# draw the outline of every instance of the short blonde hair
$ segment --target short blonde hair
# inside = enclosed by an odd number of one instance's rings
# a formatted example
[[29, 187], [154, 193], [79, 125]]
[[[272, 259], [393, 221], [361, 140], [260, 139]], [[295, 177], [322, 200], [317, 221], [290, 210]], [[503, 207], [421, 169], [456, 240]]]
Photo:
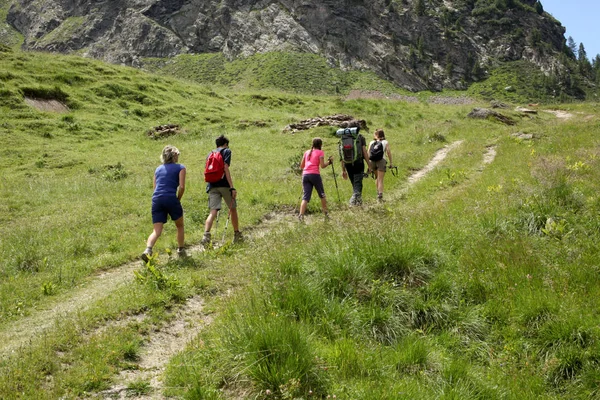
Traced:
[[176, 163], [178, 161], [178, 157], [180, 153], [180, 151], [174, 146], [168, 145], [163, 148], [161, 156], [161, 162], [164, 164]]

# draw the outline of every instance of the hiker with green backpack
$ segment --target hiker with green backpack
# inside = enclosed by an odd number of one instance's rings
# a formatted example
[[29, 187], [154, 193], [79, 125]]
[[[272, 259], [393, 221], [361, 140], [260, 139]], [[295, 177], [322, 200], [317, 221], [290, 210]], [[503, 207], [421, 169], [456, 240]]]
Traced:
[[374, 133], [374, 140], [370, 142], [368, 148], [370, 169], [376, 174], [377, 199], [379, 202], [383, 201], [384, 178], [386, 171], [388, 162], [389, 160], [389, 168], [393, 168], [392, 163], [392, 156], [389, 144], [385, 137], [384, 129], [377, 129]]
[[363, 135], [359, 133], [360, 129], [360, 125], [359, 121], [353, 120], [351, 121], [342, 123], [341, 128], [337, 130], [336, 135], [340, 137], [339, 150], [341, 160], [342, 176], [344, 180], [350, 179], [353, 189], [353, 193], [349, 201], [350, 206], [362, 205], [362, 195], [364, 172], [364, 161], [369, 159], [366, 146], [366, 141]]

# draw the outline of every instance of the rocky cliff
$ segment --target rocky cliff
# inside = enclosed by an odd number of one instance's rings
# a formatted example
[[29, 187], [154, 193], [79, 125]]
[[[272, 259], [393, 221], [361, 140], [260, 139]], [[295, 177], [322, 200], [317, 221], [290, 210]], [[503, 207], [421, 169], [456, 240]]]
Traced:
[[141, 57], [169, 57], [183, 53], [223, 52], [228, 59], [272, 51], [295, 51], [321, 54], [331, 65], [346, 69], [364, 69], [371, 70], [403, 87], [412, 90], [459, 88], [484, 76], [486, 66], [497, 60], [530, 60], [544, 70], [551, 70], [558, 62], [557, 56], [564, 48], [564, 27], [541, 9], [541, 5], [533, 0], [213, 0], [13, 0], [6, 21], [25, 36], [24, 48], [86, 55], [111, 62], [137, 66]]

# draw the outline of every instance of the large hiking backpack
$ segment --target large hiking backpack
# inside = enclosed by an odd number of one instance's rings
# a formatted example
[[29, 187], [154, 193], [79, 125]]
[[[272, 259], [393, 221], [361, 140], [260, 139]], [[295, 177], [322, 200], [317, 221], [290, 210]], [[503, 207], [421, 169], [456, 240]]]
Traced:
[[340, 157], [344, 163], [349, 164], [353, 163], [362, 158], [362, 147], [361, 142], [359, 138], [359, 128], [355, 127], [347, 128], [336, 130], [336, 135], [340, 137], [339, 148]]
[[376, 140], [371, 146], [369, 150], [369, 160], [372, 161], [376, 162], [382, 160], [384, 155], [384, 146], [382, 142]]
[[204, 174], [205, 178], [205, 182], [211, 183], [215, 183], [221, 180], [224, 176], [225, 172], [224, 165], [224, 161], [220, 150], [214, 150], [208, 155], [206, 162]]

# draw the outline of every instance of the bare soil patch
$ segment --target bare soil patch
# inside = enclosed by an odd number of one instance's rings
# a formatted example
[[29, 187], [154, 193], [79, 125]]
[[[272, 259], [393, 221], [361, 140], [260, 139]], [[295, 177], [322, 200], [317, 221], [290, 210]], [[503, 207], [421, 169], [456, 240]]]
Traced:
[[488, 146], [483, 158], [483, 163], [484, 165], [491, 164], [494, 160], [497, 154], [495, 146]]
[[568, 112], [560, 110], [542, 110], [545, 112], [553, 114], [558, 118], [561, 119], [566, 120], [570, 119], [574, 117], [574, 115]]
[[365, 99], [377, 99], [396, 100], [403, 101], [411, 103], [415, 103], [420, 102], [418, 98], [414, 96], [408, 96], [396, 94], [389, 94], [387, 95], [379, 91], [369, 90], [351, 90], [344, 100]]
[[26, 97], [24, 99], [27, 104], [35, 108], [40, 111], [47, 112], [66, 113], [70, 111], [68, 107], [63, 103], [57, 100], [37, 99]]
[[467, 105], [475, 103], [474, 99], [464, 96], [455, 97], [449, 96], [432, 96], [428, 99], [428, 103], [432, 104], [449, 105]]

